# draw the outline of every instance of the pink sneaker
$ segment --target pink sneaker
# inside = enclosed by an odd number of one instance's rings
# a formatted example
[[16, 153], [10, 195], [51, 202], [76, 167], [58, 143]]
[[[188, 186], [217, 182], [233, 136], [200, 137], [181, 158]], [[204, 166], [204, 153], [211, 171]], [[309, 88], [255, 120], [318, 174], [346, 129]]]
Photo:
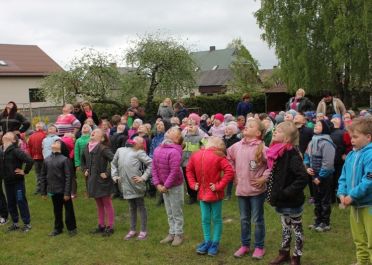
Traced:
[[137, 239], [140, 240], [145, 240], [147, 237], [147, 232], [141, 231], [138, 236]]
[[253, 251], [252, 258], [255, 259], [262, 259], [265, 254], [265, 249], [263, 248], [255, 248], [254, 253]]
[[130, 239], [135, 237], [136, 233], [136, 231], [129, 231], [128, 233], [124, 238], [124, 240], [130, 240]]
[[234, 254], [234, 257], [239, 258], [240, 258], [249, 253], [249, 247], [245, 246], [241, 246]]

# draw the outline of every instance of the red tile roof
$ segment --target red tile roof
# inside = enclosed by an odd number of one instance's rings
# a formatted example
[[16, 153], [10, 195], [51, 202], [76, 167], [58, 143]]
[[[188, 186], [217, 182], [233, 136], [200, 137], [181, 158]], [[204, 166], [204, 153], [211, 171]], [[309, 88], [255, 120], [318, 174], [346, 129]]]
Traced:
[[36, 45], [20, 45], [4, 44], [0, 44], [0, 76], [45, 76], [53, 72], [60, 71], [64, 70], [52, 59]]

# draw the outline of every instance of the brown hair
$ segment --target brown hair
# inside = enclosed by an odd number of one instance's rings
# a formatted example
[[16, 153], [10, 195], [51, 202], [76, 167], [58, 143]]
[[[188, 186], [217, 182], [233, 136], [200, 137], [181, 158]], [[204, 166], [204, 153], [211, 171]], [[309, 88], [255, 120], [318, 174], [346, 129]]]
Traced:
[[257, 148], [255, 156], [256, 163], [259, 165], [262, 163], [263, 159], [263, 153], [265, 145], [263, 141], [263, 137], [266, 129], [263, 123], [258, 119], [250, 119], [247, 121], [247, 125], [252, 122], [256, 123], [258, 131], [261, 133], [260, 137], [257, 138], [260, 140], [261, 140], [261, 142]]
[[286, 136], [287, 137], [289, 138], [289, 143], [291, 143], [293, 145], [298, 145], [299, 143], [299, 134], [298, 129], [292, 121], [284, 121], [277, 125], [276, 129], [281, 128]]
[[348, 126], [347, 125], [347, 129], [349, 132], [353, 132], [356, 131], [362, 134], [367, 135], [369, 135], [368, 134], [372, 136], [372, 117], [359, 117], [354, 119], [353, 119], [352, 123]]
[[250, 95], [248, 93], [244, 93], [246, 94], [243, 94], [242, 98], [243, 100], [248, 99], [250, 99]]
[[88, 106], [89, 106], [91, 110], [93, 110], [92, 105], [89, 103], [91, 102], [85, 101], [81, 104], [81, 107]]

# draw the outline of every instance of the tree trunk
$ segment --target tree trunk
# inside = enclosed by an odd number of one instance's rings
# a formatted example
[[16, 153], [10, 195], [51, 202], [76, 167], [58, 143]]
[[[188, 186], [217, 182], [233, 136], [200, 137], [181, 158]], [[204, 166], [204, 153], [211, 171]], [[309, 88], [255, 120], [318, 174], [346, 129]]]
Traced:
[[146, 111], [149, 111], [151, 107], [151, 103], [152, 103], [154, 97], [154, 93], [158, 84], [159, 84], [156, 80], [156, 76], [159, 66], [155, 66], [151, 74], [151, 81], [148, 93], [147, 92], [146, 107]]

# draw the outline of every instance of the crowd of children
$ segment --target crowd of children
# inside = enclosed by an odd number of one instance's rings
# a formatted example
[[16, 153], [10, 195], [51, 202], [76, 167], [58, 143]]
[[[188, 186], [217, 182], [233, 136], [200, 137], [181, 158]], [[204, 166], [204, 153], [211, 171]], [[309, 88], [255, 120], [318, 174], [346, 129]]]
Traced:
[[[266, 253], [265, 243], [266, 229], [264, 214], [265, 201], [269, 203], [280, 216], [282, 228], [282, 240], [278, 256], [271, 261], [270, 265], [289, 264], [301, 264], [304, 242], [302, 218], [305, 200], [304, 190], [307, 185], [310, 189], [310, 203], [314, 203], [314, 223], [308, 227], [316, 232], [325, 232], [331, 229], [331, 204], [338, 201], [342, 209], [351, 205], [350, 218], [352, 235], [356, 246], [358, 264], [369, 264], [372, 260], [372, 116], [367, 112], [362, 112], [359, 118], [353, 118], [354, 113], [336, 114], [329, 117], [323, 114], [299, 113], [292, 109], [284, 113], [255, 114], [251, 113], [235, 118], [231, 114], [199, 115], [195, 113], [188, 114], [181, 103], [176, 103], [173, 110], [171, 99], [166, 99], [159, 107], [158, 116], [154, 125], [144, 122], [144, 111], [135, 100], [124, 116], [114, 115], [111, 122], [103, 117], [97, 125], [98, 118], [87, 101], [81, 106], [66, 104], [55, 124], [36, 123], [34, 132], [28, 137], [27, 148], [19, 146], [19, 129], [4, 131], [0, 152], [1, 180], [4, 184], [6, 198], [0, 182], [0, 225], [6, 224], [10, 213], [12, 223], [7, 230], [12, 231], [22, 229], [25, 233], [32, 228], [29, 208], [26, 197], [24, 177], [34, 165], [36, 175], [35, 194], [51, 197], [54, 211], [54, 227], [49, 236], [57, 236], [63, 232], [63, 207], [65, 211], [65, 224], [70, 236], [78, 234], [73, 204], [73, 199], [77, 197], [76, 175], [79, 170], [85, 178], [86, 197], [94, 198], [97, 209], [97, 226], [91, 233], [109, 236], [114, 233], [115, 217], [112, 200], [114, 191], [129, 202], [130, 229], [123, 239], [128, 240], [135, 238], [145, 241], [148, 237], [147, 224], [147, 212], [144, 197], [157, 191], [165, 208], [169, 227], [168, 234], [159, 243], [177, 246], [184, 242], [184, 220], [183, 207], [185, 187], [189, 197], [189, 205], [199, 201], [203, 236], [203, 240], [196, 248], [196, 253], [214, 256], [218, 254], [222, 233], [222, 201], [231, 199], [234, 182], [240, 216], [241, 241], [240, 246], [233, 255], [240, 258], [250, 253], [253, 259], [262, 259]], [[137, 211], [141, 219], [141, 229], [137, 231]], [[291, 255], [290, 246], [293, 231], [295, 241]], [[19, 223], [19, 213], [24, 225], [21, 229]]]

